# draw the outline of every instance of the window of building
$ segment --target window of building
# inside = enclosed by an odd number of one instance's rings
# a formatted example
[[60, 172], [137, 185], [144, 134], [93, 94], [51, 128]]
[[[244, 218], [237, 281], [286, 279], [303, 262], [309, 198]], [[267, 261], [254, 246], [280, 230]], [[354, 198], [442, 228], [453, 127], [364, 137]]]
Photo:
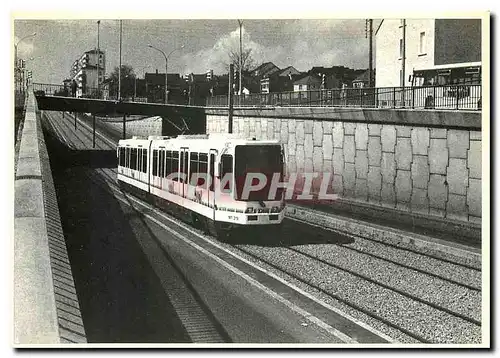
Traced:
[[425, 32], [420, 32], [419, 41], [419, 54], [422, 55], [426, 54], [426, 39]]

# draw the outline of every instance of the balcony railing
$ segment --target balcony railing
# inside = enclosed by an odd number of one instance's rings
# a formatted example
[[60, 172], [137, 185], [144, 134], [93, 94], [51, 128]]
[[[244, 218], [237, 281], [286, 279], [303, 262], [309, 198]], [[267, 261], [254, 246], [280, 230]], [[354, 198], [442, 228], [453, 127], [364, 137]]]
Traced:
[[[481, 110], [481, 85], [448, 85], [444, 86], [408, 87], [362, 88], [333, 89], [259, 94], [239, 95], [234, 95], [234, 107], [257, 107], [268, 106], [277, 107], [281, 106], [322, 107], [350, 107], [373, 108], [437, 109], [464, 110]], [[206, 106], [213, 107], [228, 107], [228, 95], [208, 97]]]

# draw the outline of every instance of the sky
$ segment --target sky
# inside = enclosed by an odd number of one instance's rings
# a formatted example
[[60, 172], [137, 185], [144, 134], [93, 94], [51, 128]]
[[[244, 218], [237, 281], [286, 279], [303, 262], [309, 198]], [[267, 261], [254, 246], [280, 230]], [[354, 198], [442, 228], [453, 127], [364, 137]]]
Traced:
[[[139, 19], [123, 19], [122, 24], [122, 63], [133, 67], [136, 74], [142, 79], [144, 72], [164, 72], [165, 62], [163, 54], [146, 46], [150, 44], [161, 49], [167, 54], [175, 50], [168, 58], [168, 73], [204, 73], [211, 68], [216, 74], [227, 73], [228, 53], [231, 49], [239, 52], [239, 25], [237, 19], [204, 20], [200, 19], [167, 19], [161, 20]], [[292, 65], [299, 71], [306, 71], [315, 66], [325, 66], [342, 65], [353, 68], [368, 68], [369, 41], [365, 36], [365, 19], [296, 19], [292, 20], [278, 19], [243, 19], [242, 33], [243, 49], [250, 48], [255, 65], [270, 61], [282, 68]], [[28, 66], [33, 72], [34, 82], [49, 83], [61, 83], [63, 79], [68, 77], [72, 64], [84, 52], [97, 47], [97, 19], [48, 20], [14, 20], [14, 43], [25, 36], [36, 32], [36, 36], [23, 40], [18, 47], [18, 57], [28, 59]], [[119, 21], [114, 19], [100, 19], [99, 38], [100, 48], [106, 52], [106, 74], [110, 73], [119, 63]], [[380, 20], [374, 20], [374, 32]]]

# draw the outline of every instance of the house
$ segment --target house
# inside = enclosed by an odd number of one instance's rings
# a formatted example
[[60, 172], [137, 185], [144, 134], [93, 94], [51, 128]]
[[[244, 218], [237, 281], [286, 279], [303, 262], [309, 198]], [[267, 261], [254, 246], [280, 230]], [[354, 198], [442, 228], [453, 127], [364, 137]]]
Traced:
[[[370, 85], [370, 73], [369, 69], [367, 69], [355, 78], [352, 82], [352, 87], [355, 88], [362, 88], [369, 87]], [[373, 69], [373, 73], [375, 74], [375, 72]]]
[[[481, 53], [481, 19], [383, 19], [376, 31], [376, 66], [375, 86], [384, 87], [460, 83], [480, 83]], [[413, 76], [416, 72], [419, 76]]]
[[[148, 102], [157, 103], [164, 103], [165, 99], [165, 73], [158, 73], [157, 69], [155, 73], [145, 73], [145, 85], [147, 100]], [[185, 81], [183, 81], [179, 74], [169, 73], [167, 78], [168, 94], [169, 103], [184, 103], [184, 99]]]
[[271, 62], [267, 62], [262, 64], [253, 70], [251, 72], [252, 76], [262, 78], [266, 77], [270, 75], [275, 72], [280, 71], [280, 68]]
[[276, 71], [265, 77], [260, 80], [260, 93], [280, 92], [293, 91], [293, 82], [301, 73], [292, 66], [289, 66], [284, 69], [279, 71]]
[[316, 90], [320, 89], [322, 81], [321, 80], [318, 76], [314, 75], [307, 75], [293, 82], [293, 90], [294, 92], [301, 91], [305, 91]]

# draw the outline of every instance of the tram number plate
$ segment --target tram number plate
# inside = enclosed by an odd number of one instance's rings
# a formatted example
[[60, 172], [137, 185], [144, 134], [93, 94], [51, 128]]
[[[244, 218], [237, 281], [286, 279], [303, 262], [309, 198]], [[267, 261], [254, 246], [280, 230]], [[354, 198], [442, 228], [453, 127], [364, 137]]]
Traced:
[[238, 216], [229, 215], [228, 218], [230, 220], [238, 221], [239, 220]]

